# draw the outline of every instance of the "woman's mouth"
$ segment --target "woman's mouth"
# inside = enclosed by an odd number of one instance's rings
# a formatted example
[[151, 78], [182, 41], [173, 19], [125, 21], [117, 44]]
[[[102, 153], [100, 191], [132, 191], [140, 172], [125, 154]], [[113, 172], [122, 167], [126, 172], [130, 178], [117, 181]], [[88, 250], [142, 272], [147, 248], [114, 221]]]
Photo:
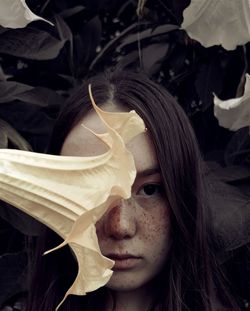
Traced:
[[108, 258], [115, 261], [115, 263], [112, 269], [113, 270], [115, 271], [132, 269], [136, 267], [138, 265], [142, 258], [138, 256], [136, 256], [129, 254], [110, 254], [106, 256], [108, 257]]

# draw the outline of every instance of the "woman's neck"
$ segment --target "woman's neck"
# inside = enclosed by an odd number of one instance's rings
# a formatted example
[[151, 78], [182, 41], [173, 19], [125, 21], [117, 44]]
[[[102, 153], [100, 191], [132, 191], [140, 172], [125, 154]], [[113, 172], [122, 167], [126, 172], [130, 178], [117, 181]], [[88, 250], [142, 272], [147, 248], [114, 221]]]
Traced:
[[[113, 294], [115, 301], [115, 311], [144, 311], [148, 310], [149, 307], [152, 302], [152, 293], [151, 289], [143, 287], [132, 291], [127, 291], [113, 292]], [[113, 306], [113, 302], [111, 298], [107, 302], [106, 306], [105, 311], [114, 311]]]

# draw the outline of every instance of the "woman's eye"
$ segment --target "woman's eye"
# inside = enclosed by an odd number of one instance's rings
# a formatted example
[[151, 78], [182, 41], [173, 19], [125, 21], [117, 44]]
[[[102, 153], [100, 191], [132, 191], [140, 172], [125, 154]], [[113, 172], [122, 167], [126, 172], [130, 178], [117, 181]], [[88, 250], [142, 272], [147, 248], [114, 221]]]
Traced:
[[162, 193], [162, 188], [160, 184], [147, 184], [140, 188], [140, 190], [138, 192], [139, 195], [149, 196], [158, 195]]

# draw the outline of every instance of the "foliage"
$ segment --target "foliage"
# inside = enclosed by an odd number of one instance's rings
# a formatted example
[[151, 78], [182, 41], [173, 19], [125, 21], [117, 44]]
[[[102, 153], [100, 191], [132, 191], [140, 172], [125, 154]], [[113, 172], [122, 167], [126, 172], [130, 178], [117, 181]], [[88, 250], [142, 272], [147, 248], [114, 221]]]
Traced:
[[[138, 18], [136, 14], [137, 1], [120, 2], [116, 1], [87, 1], [83, 4], [80, 0], [71, 2], [63, 1], [44, 1], [43, 5], [39, 1], [31, 0], [27, 4], [36, 14], [41, 15], [54, 23], [54, 27], [42, 22], [34, 22], [21, 29], [10, 29], [2, 28], [0, 37], [1, 73], [0, 92], [4, 95], [1, 101], [0, 117], [11, 124], [15, 128], [31, 143], [35, 151], [42, 151], [46, 149], [47, 136], [59, 107], [71, 91], [85, 76], [109, 66], [118, 66], [122, 68], [140, 68], [168, 88], [178, 99], [192, 120], [203, 151], [208, 158], [214, 150], [218, 150], [222, 153], [218, 160], [223, 162], [223, 152], [229, 139], [232, 134], [220, 128], [212, 115], [213, 103], [213, 91], [219, 97], [225, 99], [234, 97], [241, 77], [248, 69], [247, 61], [249, 52], [248, 44], [244, 49], [240, 47], [235, 50], [229, 52], [220, 47], [203, 48], [199, 43], [188, 38], [185, 32], [179, 29], [182, 19], [182, 11], [189, 1], [147, 2], [142, 11], [143, 16]], [[22, 118], [26, 110], [25, 126], [17, 125], [16, 106], [17, 104]], [[31, 122], [33, 126], [26, 130], [28, 121], [33, 119], [34, 115], [40, 120], [35, 123]], [[38, 135], [39, 124], [43, 124], [48, 130]], [[207, 122], [210, 128], [207, 132]], [[27, 105], [32, 108], [26, 109]]]
[[[32, 149], [39, 152], [45, 152], [51, 129], [58, 111], [72, 90], [88, 75], [111, 66], [116, 66], [122, 69], [136, 68], [145, 72], [168, 89], [176, 97], [191, 119], [205, 159], [219, 164], [215, 171], [224, 184], [230, 183], [239, 196], [245, 195], [244, 202], [248, 201], [250, 172], [239, 168], [249, 166], [250, 142], [248, 129], [244, 128], [234, 133], [220, 127], [213, 115], [213, 93], [223, 100], [243, 94], [241, 78], [250, 70], [248, 62], [250, 50], [248, 44], [233, 51], [228, 51], [218, 46], [206, 48], [190, 38], [181, 28], [183, 10], [189, 5], [190, 0], [140, 1], [140, 16], [136, 14], [138, 0], [71, 0], [28, 0], [27, 4], [34, 13], [52, 22], [54, 26], [42, 21], [35, 21], [23, 28], [18, 29], [0, 28], [0, 130], [1, 148], [8, 148]], [[6, 228], [5, 217], [6, 209], [0, 207], [0, 216], [1, 228]], [[9, 230], [2, 229], [1, 239], [9, 239]], [[1, 248], [2, 255], [8, 251], [8, 243]], [[236, 167], [237, 176], [232, 177], [231, 172]], [[229, 175], [233, 178], [229, 181], [222, 178]], [[22, 251], [22, 240], [19, 248], [16, 252]], [[0, 260], [5, 261], [4, 254]]]

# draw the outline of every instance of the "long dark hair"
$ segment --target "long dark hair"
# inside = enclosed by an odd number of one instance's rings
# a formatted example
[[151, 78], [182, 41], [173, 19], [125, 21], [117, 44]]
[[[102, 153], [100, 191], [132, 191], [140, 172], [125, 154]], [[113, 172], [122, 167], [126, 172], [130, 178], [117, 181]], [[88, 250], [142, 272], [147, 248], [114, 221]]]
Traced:
[[[155, 279], [155, 300], [150, 310], [187, 311], [209, 311], [238, 310], [223, 285], [222, 278], [214, 255], [213, 248], [209, 240], [208, 209], [203, 188], [202, 171], [202, 162], [194, 133], [187, 117], [175, 100], [166, 90], [150, 80], [143, 74], [128, 72], [114, 72], [110, 71], [88, 79], [71, 96], [59, 116], [52, 134], [48, 153], [59, 154], [65, 139], [72, 128], [92, 109], [87, 89], [88, 84], [91, 84], [95, 101], [99, 106], [110, 101], [123, 105], [135, 110], [144, 120], [153, 140], [155, 147], [166, 195], [166, 202], [171, 210], [172, 246], [168, 261], [160, 276]], [[35, 266], [27, 311], [49, 311], [54, 309], [75, 277], [77, 266], [67, 248], [42, 257], [41, 254], [47, 249], [59, 243], [58, 238], [51, 232], [47, 230], [45, 236], [37, 242], [37, 247]], [[102, 310], [100, 303], [108, 293], [105, 287], [83, 297], [69, 297], [60, 310]], [[84, 141], [78, 143], [84, 144]]]

